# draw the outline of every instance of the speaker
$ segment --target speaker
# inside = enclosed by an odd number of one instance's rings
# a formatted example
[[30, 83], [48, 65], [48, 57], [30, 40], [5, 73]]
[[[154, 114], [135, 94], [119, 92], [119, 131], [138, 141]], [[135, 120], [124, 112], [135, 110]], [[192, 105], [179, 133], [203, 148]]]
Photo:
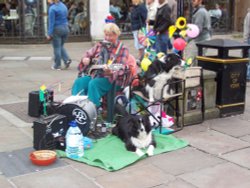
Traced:
[[[34, 117], [39, 117], [43, 112], [43, 105], [41, 101], [40, 103], [39, 95], [39, 91], [31, 91], [29, 94], [28, 111], [28, 115]], [[45, 95], [45, 99], [46, 103], [48, 103], [53, 102], [54, 94], [53, 90], [46, 90]]]
[[65, 136], [68, 128], [68, 124], [66, 116], [57, 114], [54, 114], [49, 116], [43, 117], [43, 116], [37, 120], [33, 122], [33, 145], [34, 149], [38, 150], [47, 149], [52, 149], [50, 150], [56, 149], [65, 150]]

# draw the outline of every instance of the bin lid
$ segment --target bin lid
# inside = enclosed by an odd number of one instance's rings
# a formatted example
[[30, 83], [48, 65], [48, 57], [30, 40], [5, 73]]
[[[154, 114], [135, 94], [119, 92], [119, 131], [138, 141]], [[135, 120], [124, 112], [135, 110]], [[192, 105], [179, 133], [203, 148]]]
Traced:
[[226, 39], [214, 39], [210, 40], [199, 42], [196, 44], [199, 48], [199, 46], [203, 47], [220, 48], [230, 48], [228, 49], [232, 48], [235, 49], [250, 48], [250, 45], [246, 43], [239, 42], [234, 40]]

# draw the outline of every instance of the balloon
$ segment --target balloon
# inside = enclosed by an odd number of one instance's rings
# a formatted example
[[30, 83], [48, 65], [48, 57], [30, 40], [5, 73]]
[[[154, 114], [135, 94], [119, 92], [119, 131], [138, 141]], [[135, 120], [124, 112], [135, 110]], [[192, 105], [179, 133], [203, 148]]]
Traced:
[[175, 33], [175, 32], [177, 28], [173, 25], [171, 25], [168, 30], [169, 34], [169, 38], [172, 38], [174, 33]]
[[185, 38], [187, 33], [186, 34], [186, 30], [181, 30], [183, 31], [179, 31], [181, 32], [179, 33], [182, 38]]
[[173, 43], [173, 47], [177, 50], [181, 51], [184, 50], [185, 46], [186, 48], [186, 41], [185, 40], [181, 38], [178, 38], [174, 40]]
[[143, 71], [147, 71], [149, 66], [152, 62], [147, 58], [143, 58], [143, 60], [141, 62], [141, 67]]
[[193, 38], [197, 37], [198, 36], [200, 31], [199, 30], [198, 26], [194, 24], [187, 24], [187, 29], [186, 33], [188, 37]]

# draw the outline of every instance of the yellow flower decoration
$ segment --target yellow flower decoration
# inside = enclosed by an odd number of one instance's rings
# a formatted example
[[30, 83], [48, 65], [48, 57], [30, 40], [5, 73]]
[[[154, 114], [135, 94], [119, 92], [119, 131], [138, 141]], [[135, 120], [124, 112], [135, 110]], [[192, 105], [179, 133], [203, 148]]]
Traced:
[[176, 22], [175, 24], [177, 28], [181, 30], [185, 28], [186, 28], [186, 18], [182, 17], [179, 17]]
[[40, 86], [40, 90], [43, 91], [47, 90], [46, 89], [46, 86], [43, 84], [44, 85]]
[[173, 25], [171, 25], [168, 30], [169, 32], [169, 38], [172, 38], [174, 33], [175, 33], [175, 32], [177, 28]]
[[189, 67], [193, 62], [192, 58], [191, 57], [187, 59], [186, 62], [186, 63]]

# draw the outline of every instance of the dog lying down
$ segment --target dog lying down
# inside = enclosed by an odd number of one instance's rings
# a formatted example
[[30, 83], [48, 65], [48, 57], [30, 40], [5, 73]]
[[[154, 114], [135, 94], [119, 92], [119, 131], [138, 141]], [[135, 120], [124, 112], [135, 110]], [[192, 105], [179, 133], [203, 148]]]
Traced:
[[135, 115], [128, 114], [124, 108], [120, 105], [116, 105], [115, 110], [120, 116], [117, 121], [117, 122], [116, 126], [112, 129], [112, 134], [115, 135], [121, 139], [125, 144], [125, 146], [128, 151], [134, 152], [139, 156], [143, 156], [145, 153], [140, 149], [144, 149], [148, 148], [146, 152], [148, 156], [152, 156], [154, 154], [154, 150], [156, 146], [156, 143], [153, 136], [151, 126], [148, 115], [143, 116]]

